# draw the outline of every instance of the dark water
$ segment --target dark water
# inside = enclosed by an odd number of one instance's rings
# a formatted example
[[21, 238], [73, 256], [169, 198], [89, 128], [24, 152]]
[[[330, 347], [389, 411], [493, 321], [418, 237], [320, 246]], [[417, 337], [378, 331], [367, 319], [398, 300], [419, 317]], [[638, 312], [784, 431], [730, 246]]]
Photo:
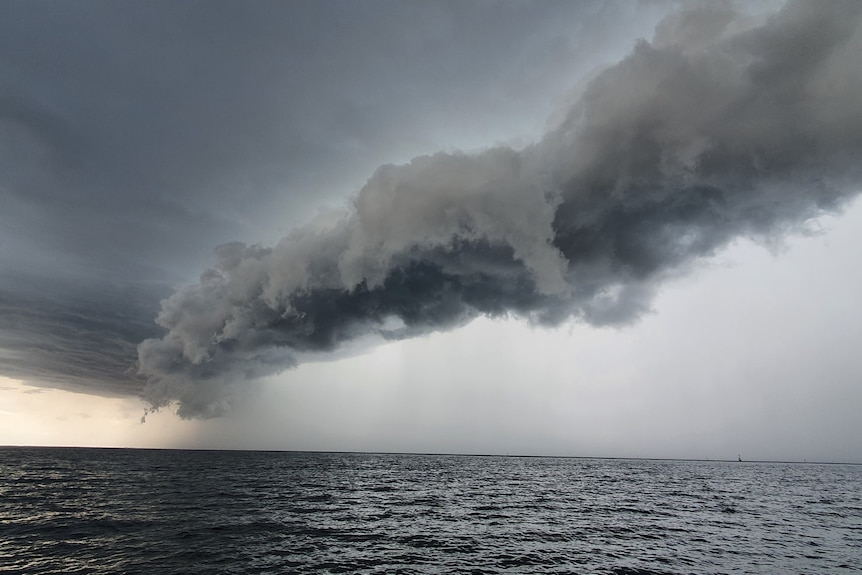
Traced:
[[834, 465], [396, 455], [0, 448], [0, 572], [7, 573], [576, 573], [636, 574], [671, 573], [858, 573], [862, 566], [862, 466]]

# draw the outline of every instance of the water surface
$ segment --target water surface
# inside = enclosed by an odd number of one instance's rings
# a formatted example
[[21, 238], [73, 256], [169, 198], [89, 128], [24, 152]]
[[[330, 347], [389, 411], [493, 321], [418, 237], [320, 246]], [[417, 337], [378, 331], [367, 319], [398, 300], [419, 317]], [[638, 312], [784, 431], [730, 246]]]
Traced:
[[316, 573], [595, 573], [599, 574], [768, 573], [852, 573], [862, 565], [862, 466], [842, 465], [413, 455], [34, 448], [0, 448], [0, 573], [187, 573], [191, 574]]

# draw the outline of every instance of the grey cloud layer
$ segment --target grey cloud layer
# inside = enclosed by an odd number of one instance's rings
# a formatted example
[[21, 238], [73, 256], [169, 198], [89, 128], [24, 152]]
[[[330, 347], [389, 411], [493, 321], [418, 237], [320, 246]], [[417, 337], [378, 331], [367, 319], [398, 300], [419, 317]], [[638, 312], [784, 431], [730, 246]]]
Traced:
[[153, 320], [171, 287], [192, 281], [211, 258], [212, 246], [232, 240], [273, 242], [324, 203], [340, 200], [379, 164], [443, 146], [460, 145], [479, 134], [493, 141], [541, 121], [550, 105], [547, 94], [559, 94], [604, 51], [630, 39], [632, 23], [642, 19], [639, 6], [621, 2], [545, 2], [534, 4], [449, 1], [417, 4], [392, 1], [264, 0], [247, 3], [218, 0], [165, 1], [11, 0], [0, 3], [0, 373], [32, 382], [104, 394], [139, 393], [144, 379], [134, 374], [139, 342], [165, 333]]
[[707, 4], [671, 16], [658, 27], [654, 41], [640, 43], [626, 59], [596, 76], [559, 126], [534, 145], [519, 151], [500, 146], [477, 154], [441, 153], [378, 169], [345, 211], [325, 213], [270, 248], [236, 243], [219, 247], [217, 265], [203, 274], [199, 283], [180, 290], [164, 302], [158, 321], [169, 333], [139, 345], [140, 371], [149, 380], [144, 395], [155, 408], [177, 402], [182, 417], [215, 416], [227, 411], [247, 380], [295, 365], [306, 356], [331, 351], [363, 337], [403, 338], [462, 325], [479, 315], [518, 315], [544, 325], [575, 318], [595, 324], [629, 323], [646, 310], [659, 281], [699, 257], [709, 255], [737, 236], [768, 237], [791, 229], [827, 210], [840, 210], [843, 201], [859, 191], [862, 144], [862, 39], [859, 2], [791, 3], [763, 22], [741, 17], [723, 5]]
[[0, 360], [3, 375], [24, 380], [35, 385], [55, 387], [86, 393], [96, 390], [103, 395], [138, 395], [145, 381], [135, 370], [136, 346], [144, 338], [157, 336], [162, 332], [152, 322], [152, 307], [158, 305], [160, 295], [168, 295], [162, 290], [149, 290], [134, 286], [113, 286], [103, 285], [98, 288], [65, 285], [50, 292], [45, 289], [28, 296], [6, 286], [0, 287], [0, 317], [3, 321], [0, 337]]

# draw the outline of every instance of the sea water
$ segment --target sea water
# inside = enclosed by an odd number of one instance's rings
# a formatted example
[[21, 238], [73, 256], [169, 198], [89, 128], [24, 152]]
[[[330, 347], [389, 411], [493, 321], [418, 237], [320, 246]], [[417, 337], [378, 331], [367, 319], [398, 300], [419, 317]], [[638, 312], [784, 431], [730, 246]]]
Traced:
[[42, 448], [0, 448], [0, 573], [74, 573], [211, 574], [294, 573], [566, 573], [643, 574], [722, 573], [858, 573], [862, 568], [862, 466], [853, 465], [422, 455]]

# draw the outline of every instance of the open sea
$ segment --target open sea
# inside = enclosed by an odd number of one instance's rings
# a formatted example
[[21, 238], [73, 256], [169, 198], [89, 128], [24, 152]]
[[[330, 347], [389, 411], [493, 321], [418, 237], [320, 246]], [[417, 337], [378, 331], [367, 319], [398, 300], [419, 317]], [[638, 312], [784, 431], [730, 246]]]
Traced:
[[0, 447], [0, 573], [208, 574], [355, 573], [588, 573], [621, 575], [735, 573], [862, 573], [862, 465], [416, 455]]

